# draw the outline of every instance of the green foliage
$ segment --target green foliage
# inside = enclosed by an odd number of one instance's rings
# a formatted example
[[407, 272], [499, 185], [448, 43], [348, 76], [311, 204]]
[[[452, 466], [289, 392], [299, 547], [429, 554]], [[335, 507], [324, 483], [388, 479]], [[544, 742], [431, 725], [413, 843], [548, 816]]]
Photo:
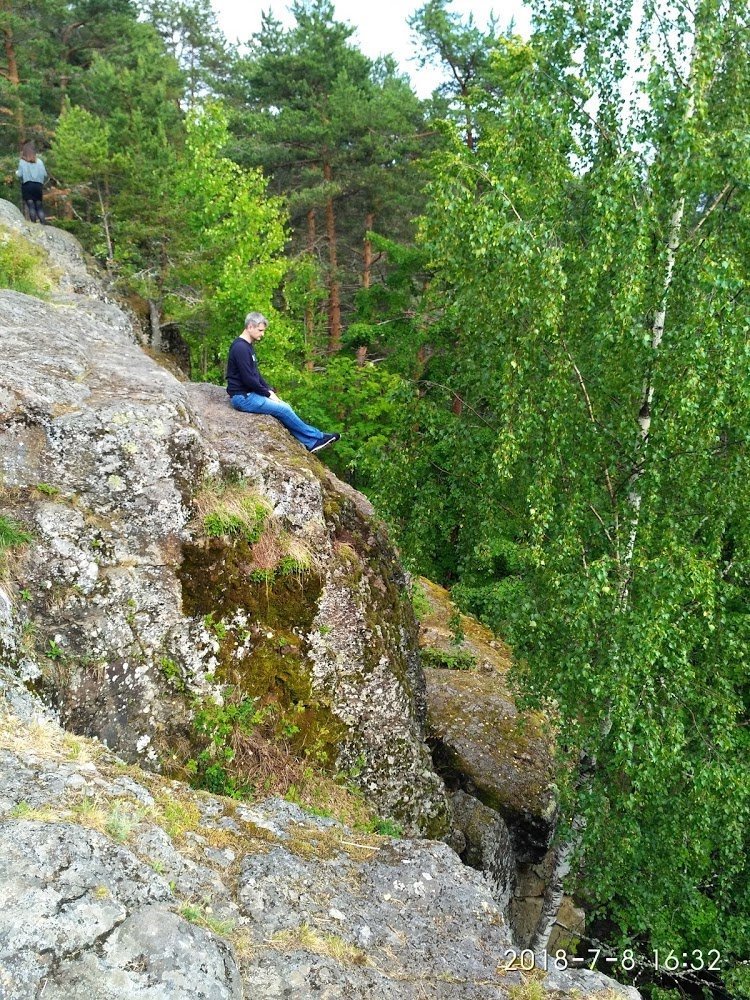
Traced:
[[240, 514], [220, 508], [204, 517], [204, 531], [208, 537], [232, 536], [243, 537], [250, 543], [257, 541], [260, 536], [267, 511], [248, 504], [247, 510]]
[[236, 798], [246, 797], [252, 794], [252, 787], [238, 785], [231, 773], [230, 766], [235, 756], [235, 740], [252, 735], [254, 727], [265, 719], [265, 711], [256, 707], [257, 699], [237, 696], [229, 689], [225, 702], [220, 705], [213, 701], [206, 701], [196, 707], [193, 722], [193, 728], [198, 739], [206, 743], [204, 747], [187, 765], [188, 772], [192, 774], [194, 785], [214, 793]]
[[46, 651], [46, 655], [50, 660], [63, 662], [67, 660], [67, 655], [64, 650], [54, 639], [49, 639]]
[[263, 531], [269, 512], [268, 504], [252, 493], [244, 482], [228, 483], [222, 481], [206, 480], [196, 499], [196, 504], [202, 516], [201, 521], [203, 530], [207, 537], [243, 538], [249, 545], [257, 542]]
[[417, 152], [425, 144], [422, 107], [390, 58], [373, 63], [351, 43], [353, 27], [336, 20], [331, 0], [317, 0], [311, 3], [294, 2], [290, 8], [295, 22], [287, 29], [271, 16], [265, 18], [248, 56], [240, 60], [229, 96], [236, 109], [233, 126], [237, 139], [237, 153], [243, 162], [262, 167], [273, 178], [274, 188], [287, 194], [292, 227], [291, 255], [307, 264], [308, 280], [297, 281], [296, 298], [304, 312], [309, 350], [323, 360], [325, 350], [339, 348], [332, 328], [339, 308], [345, 318], [352, 308], [354, 289], [374, 275], [363, 264], [363, 245], [368, 228], [409, 237], [422, 198]]
[[[625, 941], [688, 952], [710, 940], [732, 961], [742, 955], [750, 926], [747, 824], [750, 802], [747, 760], [750, 493], [746, 302], [747, 244], [747, 144], [734, 142], [737, 128], [748, 131], [748, 26], [736, 5], [699, 4], [693, 74], [671, 64], [647, 11], [643, 27], [654, 61], [641, 108], [625, 108], [621, 94], [623, 40], [631, 5], [621, 2], [605, 20], [586, 2], [574, 14], [559, 5], [538, 4], [540, 30], [535, 49], [501, 41], [487, 71], [499, 75], [496, 97], [484, 95], [476, 154], [459, 134], [437, 159], [421, 237], [434, 275], [424, 306], [430, 349], [421, 384], [378, 492], [414, 565], [445, 580], [462, 579], [453, 590], [513, 640], [526, 693], [534, 704], [556, 703], [568, 762], [592, 761], [589, 771], [562, 789], [565, 813], [587, 819], [581, 846], [590, 910], [606, 916]], [[693, 35], [679, 19], [671, 23], [684, 62]], [[666, 306], [664, 337], [656, 343], [654, 320]], [[596, 94], [595, 120], [579, 98]], [[677, 249], [672, 264], [665, 245], [670, 237]]]
[[174, 660], [166, 656], [162, 656], [158, 661], [160, 669], [164, 677], [175, 690], [183, 692], [187, 690], [180, 667]]
[[371, 831], [380, 835], [395, 838], [399, 838], [403, 837], [403, 829], [394, 820], [387, 818], [377, 818], [371, 825]]
[[191, 105], [207, 92], [213, 92], [219, 79], [225, 74], [230, 60], [226, 40], [218, 27], [216, 15], [208, 0], [148, 0], [143, 5], [144, 12], [181, 68], [186, 78], [186, 97]]
[[116, 804], [111, 808], [105, 822], [105, 832], [116, 841], [119, 843], [123, 843], [127, 841], [139, 821], [137, 816], [130, 812], [126, 807]]
[[177, 66], [150, 25], [138, 22], [134, 9], [132, 20], [121, 20], [117, 39], [90, 54], [84, 66], [72, 73], [68, 86], [60, 88], [66, 95], [54, 137], [49, 162], [53, 177], [63, 189], [55, 200], [62, 208], [63, 201], [74, 211], [70, 222], [58, 218], [55, 223], [69, 226], [84, 242], [88, 249], [122, 272], [150, 275], [147, 284], [158, 286], [166, 266], [165, 253], [169, 236], [179, 225], [172, 199], [172, 176], [176, 169], [176, 150], [181, 144], [183, 129], [179, 103], [183, 85]]
[[43, 482], [36, 484], [36, 489], [37, 491], [50, 498], [54, 498], [60, 494], [59, 488]]
[[190, 922], [206, 928], [223, 938], [231, 934], [236, 925], [235, 920], [218, 918], [211, 913], [209, 908], [204, 908], [195, 904], [185, 904], [179, 908], [180, 915]]
[[470, 670], [476, 667], [476, 658], [466, 650], [458, 650], [454, 652], [435, 648], [423, 648], [420, 653], [423, 666], [431, 668], [437, 668], [457, 670]]
[[283, 394], [309, 423], [330, 431], [342, 431], [342, 440], [324, 456], [333, 469], [361, 487], [378, 475], [382, 452], [393, 433], [398, 411], [395, 397], [402, 384], [401, 379], [384, 368], [370, 363], [362, 365], [342, 354], [331, 359], [324, 371], [296, 381]]
[[273, 322], [273, 333], [264, 352], [265, 369], [271, 377], [286, 364], [289, 353], [298, 348], [292, 330], [274, 313], [273, 299], [287, 266], [281, 255], [286, 238], [281, 203], [267, 194], [267, 184], [259, 170], [244, 170], [223, 153], [229, 139], [226, 112], [215, 102], [194, 109], [188, 117], [185, 160], [181, 163], [175, 186], [185, 222], [178, 233], [179, 262], [169, 276], [169, 307], [182, 322], [196, 368], [202, 377], [222, 381], [228, 346], [241, 330], [245, 313], [252, 307], [266, 314]]
[[0, 233], [0, 287], [7, 288], [30, 295], [41, 296], [51, 288], [51, 281], [47, 272], [46, 259], [43, 252], [21, 237], [3, 229]]
[[64, 107], [57, 126], [51, 160], [61, 177], [69, 184], [94, 183], [106, 183], [113, 167], [110, 143], [110, 127], [107, 122], [83, 108], [72, 106], [69, 101]]
[[411, 584], [409, 594], [415, 616], [420, 621], [424, 620], [431, 611], [431, 606], [423, 588], [417, 580]]
[[92, 3], [88, 0], [74, 0], [65, 4], [52, 0], [34, 0], [34, 4], [10, 5], [3, 11], [3, 24], [6, 35], [6, 56], [9, 62], [14, 56], [19, 80], [15, 81], [11, 72], [4, 73], [0, 79], [0, 98], [6, 110], [1, 126], [4, 147], [17, 149], [27, 137], [45, 144], [52, 131], [65, 93], [70, 93], [74, 103], [79, 103], [79, 95], [87, 89], [92, 62], [104, 53], [118, 61], [133, 47], [145, 48], [153, 33], [149, 27], [138, 23], [138, 7], [129, 0], [109, 0], [105, 3]]
[[455, 607], [448, 619], [448, 626], [451, 630], [452, 640], [454, 644], [460, 644], [465, 638], [465, 634], [463, 630], [461, 614]]
[[458, 122], [468, 148], [475, 146], [478, 112], [482, 105], [483, 91], [488, 82], [490, 60], [496, 43], [495, 20], [491, 15], [487, 30], [483, 31], [477, 27], [472, 13], [465, 19], [449, 10], [450, 0], [430, 0], [415, 12], [407, 21], [421, 43], [420, 65], [432, 63], [444, 71], [445, 80], [437, 87], [434, 111]]

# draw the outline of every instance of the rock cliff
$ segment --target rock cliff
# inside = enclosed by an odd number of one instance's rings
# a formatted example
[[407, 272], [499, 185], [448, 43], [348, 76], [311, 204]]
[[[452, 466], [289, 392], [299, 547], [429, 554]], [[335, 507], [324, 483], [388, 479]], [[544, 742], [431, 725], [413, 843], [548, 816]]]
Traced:
[[[441, 842], [390, 839], [356, 832], [277, 798], [250, 805], [200, 792], [123, 762], [96, 741], [64, 732], [7, 670], [0, 669], [0, 997], [9, 1000], [239, 1000], [392, 998], [396, 1000], [522, 1000], [526, 997], [584, 998], [601, 992], [610, 1000], [615, 983], [595, 973], [522, 973], [504, 968], [515, 953], [509, 928], [482, 874], [462, 865], [456, 854]], [[637, 991], [618, 988], [631, 1000], [638, 1000]]]
[[[547, 738], [534, 721], [522, 720], [496, 684], [501, 674], [484, 631], [462, 641], [472, 669], [457, 674], [435, 588], [421, 641], [440, 654], [424, 680], [413, 608], [399, 559], [367, 501], [330, 474], [273, 420], [232, 412], [221, 388], [183, 382], [141, 349], [133, 319], [107, 295], [72, 237], [49, 228], [28, 227], [14, 207], [0, 201], [0, 238], [32, 241], [43, 250], [50, 285], [40, 296], [0, 290], [0, 327], [4, 356], [0, 376], [0, 997], [117, 1000], [259, 997], [524, 998], [529, 976], [503, 967], [518, 937], [508, 921], [509, 903], [524, 908], [518, 861], [536, 878], [555, 821]], [[337, 775], [408, 835], [448, 839], [470, 867], [440, 841], [391, 840], [353, 829], [262, 793], [291, 787], [307, 767]], [[617, 986], [597, 974], [536, 972], [543, 991], [584, 995]], [[255, 804], [198, 791], [178, 779], [198, 780], [213, 792], [253, 791]], [[476, 739], [466, 741], [466, 698]], [[493, 744], [495, 726], [503, 733], [504, 757]]]
[[[221, 387], [181, 383], [137, 346], [131, 321], [85, 274], [78, 244], [64, 233], [44, 228], [32, 234], [44, 244], [61, 285], [44, 300], [9, 291], [0, 292], [0, 330], [5, 358], [0, 377], [0, 515], [11, 517], [34, 537], [9, 577], [13, 594], [4, 652], [58, 709], [63, 724], [76, 732], [97, 736], [128, 759], [162, 768], [175, 759], [174, 748], [183, 744], [189, 760], [190, 717], [196, 700], [252, 699], [285, 729], [298, 756], [310, 753], [359, 784], [382, 816], [392, 817], [407, 831], [438, 835], [448, 827], [448, 802], [424, 741], [425, 689], [416, 646], [416, 626], [398, 558], [365, 499], [338, 481], [273, 419], [234, 413]], [[22, 232], [25, 225], [8, 205], [4, 223]]]

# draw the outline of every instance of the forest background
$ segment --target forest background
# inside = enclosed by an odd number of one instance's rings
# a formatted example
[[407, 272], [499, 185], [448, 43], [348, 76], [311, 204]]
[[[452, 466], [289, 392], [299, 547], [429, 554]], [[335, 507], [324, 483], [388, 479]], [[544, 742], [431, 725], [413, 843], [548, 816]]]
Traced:
[[[745, 0], [533, 0], [530, 40], [457, 16], [447, 0], [430, 0], [410, 17], [424, 58], [443, 68], [445, 81], [428, 100], [419, 100], [393, 60], [365, 58], [327, 0], [293, 2], [290, 28], [269, 17], [241, 50], [228, 47], [207, 0], [1, 0], [0, 106], [5, 198], [21, 203], [13, 175], [20, 141], [34, 139], [53, 179], [46, 201], [56, 224], [73, 230], [150, 323], [155, 344], [176, 337], [188, 353], [191, 377], [221, 382], [227, 349], [251, 307], [272, 320], [260, 359], [267, 376], [309, 421], [344, 434], [329, 460], [336, 472], [369, 495], [394, 531], [408, 567], [449, 586], [455, 600], [512, 643], [520, 696], [554, 714], [559, 728], [561, 817], [557, 866], [595, 919], [594, 934], [616, 953], [655, 1000], [673, 991], [750, 997], [750, 678], [750, 414], [748, 274], [750, 259], [750, 18]], [[14, 284], [13, 249], [0, 251], [1, 281]]]

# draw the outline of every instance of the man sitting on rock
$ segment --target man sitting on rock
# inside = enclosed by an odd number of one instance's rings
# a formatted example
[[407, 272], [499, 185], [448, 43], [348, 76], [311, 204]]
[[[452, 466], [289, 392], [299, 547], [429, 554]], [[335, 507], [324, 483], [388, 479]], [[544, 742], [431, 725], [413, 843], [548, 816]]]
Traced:
[[227, 390], [233, 407], [244, 412], [271, 415], [281, 422], [309, 452], [317, 452], [340, 439], [340, 434], [326, 434], [301, 420], [289, 404], [281, 400], [260, 375], [253, 345], [262, 339], [268, 326], [267, 318], [259, 312], [251, 312], [246, 316], [244, 330], [233, 342], [229, 351], [227, 369]]

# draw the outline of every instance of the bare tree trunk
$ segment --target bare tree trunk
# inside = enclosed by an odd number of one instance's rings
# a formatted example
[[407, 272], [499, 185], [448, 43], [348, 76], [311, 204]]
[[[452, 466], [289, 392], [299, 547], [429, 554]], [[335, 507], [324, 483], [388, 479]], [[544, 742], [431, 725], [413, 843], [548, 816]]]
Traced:
[[160, 315], [158, 307], [154, 300], [148, 299], [151, 336], [151, 346], [153, 350], [162, 352], [162, 343], [160, 319]]
[[554, 853], [552, 871], [542, 899], [542, 907], [535, 930], [529, 944], [529, 948], [535, 955], [539, 955], [546, 950], [552, 930], [556, 922], [565, 892], [564, 887], [564, 880], [570, 872], [573, 856], [580, 842], [581, 824], [579, 819], [577, 829], [574, 821], [574, 832], [568, 840], [558, 846]]
[[[363, 276], [362, 281], [364, 289], [369, 289], [371, 285], [373, 257], [371, 240], [366, 236], [364, 241], [363, 262]], [[365, 225], [366, 233], [371, 232], [374, 222], [374, 215], [371, 211], [366, 214]]]
[[96, 188], [99, 201], [101, 215], [104, 231], [107, 248], [107, 266], [110, 267], [114, 260], [113, 247], [109, 223], [109, 212], [102, 191], [101, 185], [97, 182]]
[[[341, 344], [341, 324], [340, 283], [338, 277], [337, 246], [333, 198], [329, 195], [326, 201], [326, 231], [329, 254], [329, 290], [328, 319], [329, 335], [328, 348], [330, 353], [334, 353], [340, 350]], [[332, 170], [329, 163], [325, 162], [323, 167], [324, 177], [329, 183], [332, 179]]]

